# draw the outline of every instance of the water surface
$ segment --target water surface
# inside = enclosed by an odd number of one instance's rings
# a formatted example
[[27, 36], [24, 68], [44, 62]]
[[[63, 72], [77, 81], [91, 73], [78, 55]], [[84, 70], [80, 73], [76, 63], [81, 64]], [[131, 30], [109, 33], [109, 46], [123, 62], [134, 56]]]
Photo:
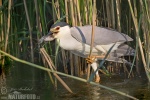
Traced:
[[[6, 75], [3, 75], [1, 82], [1, 89], [0, 100], [5, 100], [15, 98], [19, 99], [18, 98], [20, 97], [13, 97], [14, 95], [27, 96], [23, 98], [25, 98], [29, 100], [36, 99], [34, 98], [41, 100], [130, 100], [130, 99], [121, 95], [114, 93], [102, 88], [78, 81], [76, 80], [61, 76], [61, 77], [68, 85], [72, 90], [75, 94], [71, 94], [67, 92], [62, 85], [58, 82], [57, 87], [57, 91], [51, 83], [48, 75], [46, 71], [43, 71], [39, 69], [33, 68], [30, 66], [18, 63], [16, 63], [7, 71]], [[150, 100], [150, 89], [146, 79], [142, 77], [143, 78], [137, 77], [128, 79], [120, 75], [114, 75], [110, 77], [103, 75], [102, 74], [101, 79], [101, 84], [115, 89], [124, 92], [137, 98], [141, 100]]]

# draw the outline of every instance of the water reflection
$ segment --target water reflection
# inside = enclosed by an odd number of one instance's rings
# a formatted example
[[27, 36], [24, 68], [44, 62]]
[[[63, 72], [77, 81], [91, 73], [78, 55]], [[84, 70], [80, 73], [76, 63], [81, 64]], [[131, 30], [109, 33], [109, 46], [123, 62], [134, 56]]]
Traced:
[[[8, 73], [5, 78], [5, 74], [2, 74], [0, 80], [1, 86], [0, 84], [1, 88], [0, 98], [4, 100], [5, 98], [5, 100], [9, 99], [12, 95], [21, 95], [26, 96], [24, 95], [29, 94], [31, 99], [35, 99], [34, 98], [42, 100], [91, 100], [129, 100], [129, 98], [127, 98], [118, 94], [114, 93], [102, 88], [85, 83], [79, 81], [64, 77], [61, 77], [68, 85], [72, 90], [75, 93], [73, 94], [68, 93], [60, 83], [58, 83], [58, 88], [56, 92], [55, 90], [49, 79], [47, 72], [37, 69], [33, 68], [29, 66], [17, 63], [16, 65], [15, 65], [11, 68], [9, 73]], [[125, 79], [120, 76], [114, 76], [110, 78], [105, 76], [102, 76], [102, 80], [101, 84], [102, 84], [106, 86], [111, 87], [118, 90], [129, 94], [138, 98], [142, 100], [149, 100], [150, 98], [150, 90], [147, 83], [146, 79], [140, 78], [129, 79]]]

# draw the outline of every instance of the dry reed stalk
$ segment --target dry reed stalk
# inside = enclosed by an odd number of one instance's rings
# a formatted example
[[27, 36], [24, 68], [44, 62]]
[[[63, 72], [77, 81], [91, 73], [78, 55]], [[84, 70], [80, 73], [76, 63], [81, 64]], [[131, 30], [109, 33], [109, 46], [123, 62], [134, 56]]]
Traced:
[[74, 63], [75, 61], [74, 65], [75, 67], [74, 68], [74, 72], [75, 74], [73, 75], [78, 75], [79, 77], [78, 68], [80, 67], [79, 64], [78, 60], [79, 62], [78, 57], [78, 56], [74, 56]]
[[[53, 8], [52, 6], [53, 14], [53, 19], [55, 23], [57, 19], [60, 19], [60, 15], [59, 2], [60, 1], [56, 0], [58, 1], [52, 0], [52, 2]], [[54, 3], [54, 1], [55, 1], [55, 2]]]
[[[55, 3], [54, 4], [57, 17], [57, 19], [60, 19], [60, 9], [59, 0], [55, 0]], [[56, 64], [57, 60], [57, 56], [56, 55], [58, 54], [55, 54], [56, 58], [55, 56], [55, 67], [57, 70], [57, 62]], [[57, 89], [57, 78], [55, 78], [55, 86]], [[57, 41], [56, 43], [55, 41], [55, 49], [57, 49], [58, 45]], [[55, 51], [55, 53], [56, 53], [56, 52]]]
[[103, 18], [105, 25], [103, 26], [106, 26], [106, 23], [107, 19], [105, 15], [107, 15], [104, 13], [106, 13], [104, 5], [105, 5], [104, 2], [104, 0], [102, 0], [103, 12], [104, 20]]
[[66, 20], [67, 24], [69, 22], [68, 15], [68, 0], [65, 0], [65, 8]]
[[83, 67], [87, 65], [83, 65], [86, 63], [84, 63], [85, 59], [81, 58], [80, 59], [80, 63], [79, 72], [80, 76], [84, 74], [85, 70], [85, 67]]
[[[4, 34], [3, 36], [4, 32], [3, 34], [3, 29], [1, 29], [0, 41], [1, 43], [4, 39]], [[1, 15], [0, 16], [0, 25], [4, 24], [3, 23], [2, 11], [0, 11]], [[0, 7], [2, 7], [2, 0], [0, 0]], [[0, 53], [0, 60], [3, 61], [2, 59], [2, 55]], [[1, 46], [0, 48], [2, 50], [3, 50]]]
[[79, 25], [82, 26], [82, 22], [80, 12], [79, 4], [79, 0], [75, 1], [77, 2], [77, 12]]
[[[66, 52], [62, 49], [61, 48], [62, 54], [63, 59], [62, 57], [63, 61], [64, 69], [65, 73], [69, 74], [68, 73], [67, 65], [66, 62], [68, 58], [70, 62], [71, 66], [70, 64], [72, 70], [73, 67], [73, 63], [72, 65], [73, 62], [72, 59], [73, 58], [69, 59], [70, 58], [68, 55], [69, 53], [70, 55], [69, 51], [66, 51]], [[69, 4], [68, 6], [69, 1], [67, 0], [65, 0], [65, 10], [66, 18], [66, 22], [69, 23], [69, 7], [68, 9]], [[71, 12], [71, 11], [70, 10], [70, 12]]]
[[61, 48], [62, 60], [64, 71], [64, 72], [68, 74], [67, 66], [66, 63], [67, 59], [65, 53], [66, 52], [62, 49]]
[[[93, 0], [93, 11], [92, 24], [92, 35], [91, 33], [92, 37], [91, 35], [91, 41], [90, 50], [89, 57], [93, 56], [92, 55], [93, 44], [94, 42], [95, 32], [96, 18], [96, 0]], [[90, 72], [90, 70], [91, 64], [88, 64], [88, 69], [87, 76], [87, 80], [89, 80]]]
[[120, 9], [121, 11], [120, 6], [120, 0], [116, 0], [116, 5], [117, 9], [116, 7], [117, 13], [117, 24], [118, 22], [117, 27], [118, 31], [121, 32], [121, 28], [120, 19], [120, 14], [121, 16], [120, 12], [121, 13]]
[[10, 19], [11, 21], [10, 16], [11, 8], [12, 0], [10, 0], [8, 3], [8, 13], [7, 24], [7, 28], [5, 40], [5, 51], [7, 51], [8, 41], [10, 30]]
[[[28, 25], [30, 36], [30, 42], [31, 56], [31, 62], [34, 62], [34, 55], [33, 48], [32, 35], [32, 30], [30, 21], [27, 8], [26, 1], [27, 0], [23, 0], [24, 7], [25, 9], [26, 17]], [[12, 0], [10, 0], [10, 1], [11, 1]]]
[[[145, 42], [144, 45], [145, 52], [146, 56], [146, 60], [148, 71], [147, 73], [150, 73], [150, 8], [149, 4], [150, 6], [150, 1], [146, 1], [146, 0], [142, 2], [142, 0], [140, 0], [140, 5], [141, 3], [143, 13], [142, 24], [142, 28], [144, 32], [145, 41], [143, 42]], [[150, 74], [148, 74], [149, 76], [149, 83], [150, 81]], [[143, 2], [144, 4], [146, 6], [143, 6]]]
[[[75, 8], [73, 0], [69, 0], [70, 6], [71, 9], [69, 11], [71, 15], [71, 18], [72, 26], [76, 26], [77, 24], [76, 25], [75, 15], [74, 6]], [[68, 66], [72, 68], [70, 68], [71, 72], [71, 75], [74, 75], [74, 63], [75, 65], [74, 57], [77, 55], [74, 55], [70, 52], [68, 51], [70, 56], [69, 57], [70, 66]]]
[[137, 51], [136, 61], [136, 65], [135, 65], [136, 67], [136, 71], [140, 77], [140, 73], [139, 60], [139, 55], [138, 54], [139, 52]]
[[84, 10], [85, 18], [85, 22], [83, 23], [88, 24], [88, 14], [87, 3], [86, 4], [87, 0], [85, 0], [84, 3]]
[[87, 24], [91, 25], [92, 23], [92, 0], [87, 0], [87, 8], [88, 12], [87, 10], [88, 18], [88, 23]]
[[[41, 52], [42, 55], [41, 57], [44, 65], [46, 68], [48, 68], [48, 65], [45, 59], [44, 56]], [[56, 86], [54, 85], [54, 81], [52, 76], [51, 73], [49, 71], [47, 71], [50, 78], [50, 79], [53, 85]], [[42, 51], [41, 51], [42, 52]]]
[[[78, 12], [79, 8], [78, 10], [77, 8], [79, 5], [77, 1], [79, 0], [74, 0], [73, 3], [74, 8], [73, 6], [74, 10], [74, 14], [75, 22], [75, 26], [79, 26], [77, 25], [80, 24], [79, 18], [77, 17], [79, 17], [78, 14], [79, 10]], [[75, 75], [78, 75], [79, 77], [79, 72], [77, 71], [79, 71], [78, 67], [80, 67], [79, 64], [78, 60], [79, 61], [78, 59], [80, 58], [76, 55], [72, 56], [74, 57], [74, 70], [73, 68]]]
[[[41, 52], [44, 57], [44, 58], [47, 62], [49, 66], [52, 71], [55, 70], [56, 71], [55, 67], [51, 59], [46, 52], [44, 48], [41, 48], [40, 50]], [[71, 93], [74, 93], [72, 91], [62, 79], [55, 73], [53, 73], [53, 74], [62, 85]]]
[[101, 69], [98, 70], [105, 75], [107, 75], [107, 73]]
[[[66, 53], [69, 53], [67, 52], [69, 51], [65, 52], [65, 50], [61, 49], [62, 57], [64, 70], [66, 74], [67, 73], [68, 75], [68, 71], [66, 62], [68, 58], [67, 56], [66, 58]], [[68, 12], [69, 14], [68, 7], [68, 0], [65, 0], [65, 10], [66, 18], [66, 22], [69, 23], [69, 19]]]
[[73, 69], [74, 65], [73, 67], [74, 62], [73, 59], [73, 55], [70, 51], [69, 53], [70, 57], [69, 55], [70, 60], [69, 58], [70, 66], [68, 66], [72, 68], [70, 68], [71, 72], [71, 75], [73, 75], [74, 71], [74, 67]]
[[80, 76], [81, 74], [80, 73], [81, 69], [80, 71], [81, 67], [81, 60], [79, 56], [77, 60], [79, 61], [77, 61], [78, 63], [77, 72], [79, 73], [76, 75]]
[[73, 27], [74, 26], [76, 25], [75, 22], [76, 24], [74, 14], [73, 4], [73, 1], [71, 0], [70, 1], [71, 12], [70, 10], [71, 14], [71, 18]]
[[[2, 48], [6, 53], [8, 45], [8, 41], [10, 30], [10, 19], [11, 21], [10, 16], [11, 8], [12, 0], [10, 0], [8, 3], [8, 11], [7, 24], [7, 28], [5, 38], [5, 42], [4, 49], [2, 46]], [[4, 32], [2, 28], [2, 31], [1, 40], [4, 40]], [[1, 60], [3, 60], [1, 62], [3, 63], [1, 63], [3, 67], [5, 61], [4, 56]], [[2, 17], [1, 15], [1, 20], [2, 22], [0, 23], [4, 24], [2, 23], [3, 21]], [[1, 7], [2, 5], [2, 0], [1, 2]], [[1, 55], [0, 54], [0, 56], [1, 56]]]
[[52, 13], [54, 22], [57, 20], [56, 17], [57, 19], [56, 15], [57, 11], [56, 13], [56, 9], [55, 5], [54, 0], [52, 0], [52, 11], [53, 15]]
[[82, 62], [81, 71], [82, 69], [81, 73], [82, 71], [81, 75], [87, 72], [87, 68], [83, 67], [86, 66], [87, 66], [87, 64], [85, 60], [86, 59], [82, 59]]
[[106, 0], [105, 3], [106, 1], [106, 9], [107, 19], [108, 23], [107, 21], [108, 27], [111, 27], [111, 14], [109, 6], [110, 8], [109, 3], [108, 1], [110, 0]]
[[56, 8], [57, 12], [57, 18], [60, 19], [60, 9], [59, 0], [56, 0], [55, 3]]
[[112, 28], [115, 28], [115, 18], [114, 5], [114, 0], [111, 0], [111, 8], [112, 20]]
[[124, 72], [128, 73], [126, 74], [129, 75], [129, 72], [124, 62], [123, 64]]
[[78, 21], [77, 18], [78, 20], [77, 16], [78, 18], [77, 13], [77, 4], [76, 0], [73, 0], [73, 6], [74, 10], [73, 8], [74, 12], [75, 25], [76, 27], [78, 25]]
[[86, 68], [84, 70], [83, 66], [87, 66], [86, 65], [84, 62], [85, 59], [81, 59], [80, 62], [81, 60], [81, 67], [79, 67], [80, 75], [84, 75], [82, 74], [84, 73]]
[[46, 61], [50, 61], [46, 63], [50, 64], [48, 65], [52, 65], [49, 67], [54, 70], [56, 70], [56, 68], [53, 63], [50, 57], [47, 53], [44, 48], [39, 49], [41, 50], [46, 60]]
[[[136, 61], [136, 67], [135, 65], [136, 69], [136, 71], [140, 76], [139, 72], [138, 68], [139, 70], [139, 57], [138, 59], [139, 50], [137, 48]], [[137, 13], [136, 1], [133, 1], [133, 7], [134, 5], [133, 9], [134, 7], [134, 16], [137, 17], [138, 16]], [[133, 77], [133, 73], [131, 73], [132, 75]], [[137, 21], [137, 20], [136, 19], [136, 21]]]

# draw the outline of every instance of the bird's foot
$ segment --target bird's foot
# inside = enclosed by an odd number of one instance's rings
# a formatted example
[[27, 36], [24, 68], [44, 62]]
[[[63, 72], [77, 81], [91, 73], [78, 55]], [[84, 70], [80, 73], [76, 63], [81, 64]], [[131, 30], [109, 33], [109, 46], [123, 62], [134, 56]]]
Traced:
[[97, 56], [88, 56], [86, 59], [86, 60], [88, 64], [92, 64], [94, 61], [95, 63], [96, 57]]
[[100, 77], [101, 76], [97, 75], [95, 77], [95, 82], [98, 83], [100, 82]]

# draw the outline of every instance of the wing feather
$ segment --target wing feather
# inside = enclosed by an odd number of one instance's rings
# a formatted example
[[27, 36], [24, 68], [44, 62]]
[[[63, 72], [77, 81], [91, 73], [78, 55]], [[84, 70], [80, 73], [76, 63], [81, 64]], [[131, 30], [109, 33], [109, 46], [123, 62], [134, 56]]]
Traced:
[[[118, 42], [122, 42], [123, 43], [129, 41], [133, 41], [133, 39], [129, 37], [129, 36], [119, 32], [109, 29], [95, 26], [95, 32], [94, 45], [105, 45]], [[92, 26], [90, 25], [86, 25], [88, 26], [76, 27], [72, 27], [71, 30], [71, 34], [74, 38], [80, 42], [85, 43], [89, 45], [91, 44], [91, 40]]]

